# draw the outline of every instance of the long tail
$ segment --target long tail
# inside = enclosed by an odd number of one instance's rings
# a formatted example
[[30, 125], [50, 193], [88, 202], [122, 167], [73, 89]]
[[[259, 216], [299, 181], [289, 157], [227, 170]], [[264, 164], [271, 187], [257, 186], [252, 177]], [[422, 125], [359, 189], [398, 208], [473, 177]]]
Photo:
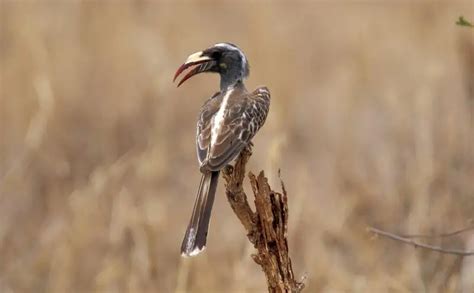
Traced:
[[199, 254], [205, 247], [211, 213], [212, 208], [219, 176], [219, 171], [205, 172], [202, 176], [189, 225], [188, 225], [181, 247], [181, 256], [193, 256]]

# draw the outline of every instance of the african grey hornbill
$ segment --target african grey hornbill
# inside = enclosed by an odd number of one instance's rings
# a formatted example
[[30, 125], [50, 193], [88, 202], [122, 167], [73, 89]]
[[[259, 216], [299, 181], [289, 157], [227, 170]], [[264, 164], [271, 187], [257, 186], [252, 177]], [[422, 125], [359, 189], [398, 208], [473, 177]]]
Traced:
[[269, 109], [270, 99], [269, 90], [265, 87], [260, 87], [249, 93], [242, 82], [249, 74], [249, 65], [246, 57], [238, 47], [229, 43], [218, 43], [218, 44], [189, 56], [186, 61], [176, 72], [174, 80], [187, 68], [192, 67], [180, 82], [178, 86], [191, 77], [199, 73], [206, 72], [220, 73], [220, 90], [203, 104], [198, 118], [196, 143], [197, 147], [197, 154], [202, 175], [192, 215], [181, 246], [181, 255], [186, 256], [192, 256], [201, 252], [205, 247], [211, 211], [214, 200], [220, 170], [239, 155], [242, 150], [248, 145], [253, 137], [264, 123]]

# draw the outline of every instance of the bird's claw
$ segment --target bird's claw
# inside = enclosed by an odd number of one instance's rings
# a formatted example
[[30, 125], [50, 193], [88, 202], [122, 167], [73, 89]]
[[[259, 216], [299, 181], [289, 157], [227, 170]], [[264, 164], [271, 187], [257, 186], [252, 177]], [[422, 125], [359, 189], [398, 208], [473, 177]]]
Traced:
[[234, 169], [234, 167], [232, 165], [228, 164], [224, 167], [223, 171], [225, 175], [226, 174], [228, 174], [229, 175], [233, 173]]

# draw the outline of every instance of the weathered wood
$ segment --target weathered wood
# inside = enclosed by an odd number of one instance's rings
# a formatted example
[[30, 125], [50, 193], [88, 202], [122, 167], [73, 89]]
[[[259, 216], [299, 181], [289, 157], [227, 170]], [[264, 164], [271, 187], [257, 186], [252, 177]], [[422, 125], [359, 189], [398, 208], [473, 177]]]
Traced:
[[243, 188], [243, 181], [245, 177], [245, 167], [251, 155], [251, 151], [248, 147], [239, 156], [234, 167], [230, 166], [224, 169], [223, 176], [225, 181], [226, 193], [229, 202], [234, 212], [237, 216], [246, 230], [249, 241], [253, 244], [257, 251], [252, 257], [256, 263], [260, 265], [266, 277], [269, 292], [301, 292], [305, 284], [301, 281], [296, 281], [294, 277], [288, 246], [287, 236], [288, 222], [288, 202], [287, 193], [281, 180], [282, 193], [274, 192], [269, 185], [263, 171], [261, 171], [257, 177], [249, 172], [250, 183], [254, 194], [256, 211], [254, 213], [250, 206], [246, 195]]

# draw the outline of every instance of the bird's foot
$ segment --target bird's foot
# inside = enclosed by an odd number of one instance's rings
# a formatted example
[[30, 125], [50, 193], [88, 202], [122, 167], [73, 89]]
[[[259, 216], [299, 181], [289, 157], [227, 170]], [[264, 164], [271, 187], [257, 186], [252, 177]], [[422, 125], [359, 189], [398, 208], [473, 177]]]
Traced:
[[251, 141], [250, 142], [249, 141], [243, 151], [251, 155], [252, 153], [252, 149], [254, 145]]
[[225, 175], [229, 175], [233, 174], [234, 168], [232, 165], [229, 164], [227, 165], [223, 168], [223, 172]]

